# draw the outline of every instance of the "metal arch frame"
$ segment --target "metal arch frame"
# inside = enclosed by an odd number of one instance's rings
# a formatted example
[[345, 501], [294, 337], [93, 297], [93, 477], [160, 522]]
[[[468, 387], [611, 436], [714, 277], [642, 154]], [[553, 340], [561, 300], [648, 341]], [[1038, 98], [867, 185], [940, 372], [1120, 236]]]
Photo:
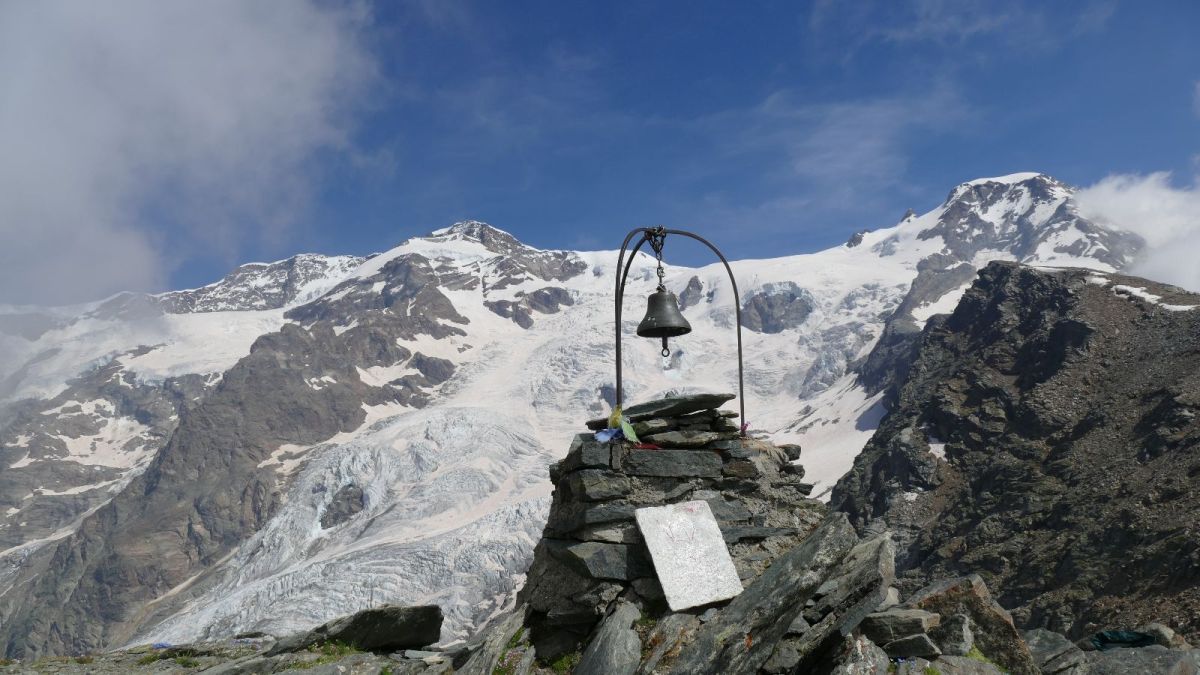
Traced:
[[[686, 231], [661, 227], [651, 228], [642, 227], [631, 230], [627, 235], [622, 245], [618, 259], [615, 306], [616, 385], [616, 405], [621, 406], [623, 401], [622, 358], [622, 319], [623, 299], [627, 277], [636, 255], [643, 245], [655, 237], [663, 239], [670, 234], [682, 235], [699, 241], [713, 251], [723, 264], [733, 287], [735, 311], [735, 323], [737, 339], [739, 404], [742, 435], [746, 429], [743, 355], [741, 325], [740, 296], [732, 270], [725, 256], [711, 243], [699, 235]], [[629, 259], [625, 261], [625, 254], [630, 242], [640, 232], [641, 238], [631, 251]]]

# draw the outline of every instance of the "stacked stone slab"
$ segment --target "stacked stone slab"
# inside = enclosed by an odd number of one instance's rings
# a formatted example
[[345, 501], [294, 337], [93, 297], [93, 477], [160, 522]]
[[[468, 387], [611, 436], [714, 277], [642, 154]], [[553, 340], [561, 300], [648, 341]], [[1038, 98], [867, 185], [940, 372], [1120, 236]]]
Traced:
[[[555, 490], [549, 518], [520, 598], [529, 608], [528, 624], [539, 658], [547, 661], [576, 650], [620, 599], [653, 614], [666, 610], [662, 591], [634, 519], [635, 509], [694, 500], [707, 501], [722, 531], [743, 583], [755, 579], [778, 554], [794, 547], [825, 516], [823, 506], [808, 498], [813, 486], [803, 482], [803, 469], [789, 462], [799, 457], [799, 447], [782, 448], [741, 436], [736, 414], [718, 408], [733, 396], [726, 394], [664, 399], [625, 410], [640, 440], [658, 449], [640, 449], [626, 441], [599, 443], [592, 432], [577, 435], [566, 458], [550, 468]], [[592, 431], [607, 427], [606, 418], [587, 423]]]

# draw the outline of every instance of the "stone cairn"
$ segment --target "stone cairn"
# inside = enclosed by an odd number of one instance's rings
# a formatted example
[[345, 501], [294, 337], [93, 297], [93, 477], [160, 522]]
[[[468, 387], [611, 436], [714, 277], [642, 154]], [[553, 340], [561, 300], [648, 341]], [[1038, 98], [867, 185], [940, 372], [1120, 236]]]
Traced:
[[[743, 584], [759, 575], [777, 554], [793, 547], [825, 517], [823, 505], [808, 498], [813, 486], [803, 481], [803, 468], [790, 462], [799, 458], [799, 446], [777, 446], [741, 436], [736, 413], [718, 409], [732, 394], [713, 394], [659, 400], [625, 409], [624, 413], [641, 441], [660, 449], [639, 449], [625, 440], [601, 444], [591, 432], [577, 435], [566, 457], [550, 469], [555, 490], [549, 518], [520, 598], [530, 607], [526, 623], [540, 659], [547, 662], [577, 649], [616, 604], [631, 603], [651, 614], [665, 613], [665, 599], [634, 518], [635, 509], [695, 500], [706, 500], [720, 527]], [[607, 426], [606, 418], [586, 423], [593, 432]]]

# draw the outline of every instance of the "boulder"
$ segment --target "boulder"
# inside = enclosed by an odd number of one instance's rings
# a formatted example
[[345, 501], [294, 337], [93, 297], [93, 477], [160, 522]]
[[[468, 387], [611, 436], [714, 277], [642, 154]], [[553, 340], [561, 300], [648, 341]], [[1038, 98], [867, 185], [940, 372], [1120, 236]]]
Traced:
[[613, 611], [602, 622], [595, 636], [584, 651], [578, 665], [573, 671], [574, 675], [633, 675], [641, 659], [641, 643], [632, 626], [642, 615], [634, 604], [622, 601], [618, 603]]
[[649, 560], [641, 546], [595, 542], [577, 542], [554, 540], [544, 540], [550, 554], [561, 561], [578, 574], [595, 579], [605, 579], [629, 581], [652, 573], [652, 568]]
[[1082, 675], [1086, 670], [1085, 664], [1087, 659], [1084, 651], [1065, 637], [1061, 635], [1045, 629], [1032, 629], [1022, 634], [1037, 665], [1042, 673], [1050, 673], [1056, 675]]
[[885, 673], [889, 671], [890, 661], [887, 653], [867, 638], [859, 636], [847, 638], [834, 659], [833, 668], [829, 675], [872, 675], [876, 673]]
[[905, 606], [938, 613], [948, 617], [960, 613], [969, 616], [975, 627], [974, 633], [975, 643], [985, 655], [1016, 675], [1038, 675], [1039, 671], [1028, 647], [1015, 627], [1009, 613], [993, 600], [981, 577], [975, 573], [965, 577], [935, 582], [915, 593], [908, 600]]
[[939, 646], [943, 654], [955, 656], [966, 656], [974, 646], [974, 636], [971, 630], [969, 616], [962, 614], [957, 614], [944, 621], [930, 632], [931, 636]]
[[933, 658], [940, 656], [942, 652], [925, 633], [908, 636], [888, 643], [883, 646], [884, 651], [892, 658], [912, 658], [916, 657]]
[[669, 672], [685, 674], [706, 672], [753, 673], [766, 662], [793, 621], [800, 613], [822, 579], [840, 563], [857, 541], [857, 537], [844, 514], [833, 514], [799, 545], [779, 557], [766, 571], [720, 612], [718, 616], [698, 628], [694, 640], [684, 646]]
[[896, 608], [870, 614], [863, 619], [859, 627], [863, 635], [877, 644], [885, 644], [911, 635], [928, 633], [941, 623], [941, 615], [917, 609]]
[[1159, 645], [1153, 645], [1148, 647], [1138, 648], [1120, 648], [1103, 651], [1088, 652], [1084, 656], [1084, 669], [1079, 672], [1089, 675], [1124, 675], [1134, 673], [1142, 675], [1195, 675], [1200, 672], [1200, 650], [1171, 650]]
[[269, 656], [286, 652], [298, 651], [311, 646], [331, 642], [339, 642], [364, 651], [386, 652], [424, 647], [437, 642], [440, 637], [443, 614], [441, 608], [435, 605], [408, 607], [389, 605], [361, 611], [355, 614], [335, 619], [305, 633], [296, 634], [282, 639], [265, 654]]

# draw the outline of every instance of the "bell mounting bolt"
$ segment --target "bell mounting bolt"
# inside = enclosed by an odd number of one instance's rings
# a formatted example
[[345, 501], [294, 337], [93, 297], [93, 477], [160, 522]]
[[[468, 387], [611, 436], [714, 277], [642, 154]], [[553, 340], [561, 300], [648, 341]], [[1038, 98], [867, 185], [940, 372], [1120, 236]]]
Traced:
[[[681, 313], [676, 295], [665, 287], [665, 273], [662, 263], [666, 235], [677, 234], [697, 240], [713, 251], [724, 265], [733, 288], [738, 364], [738, 395], [743, 436], [746, 430], [743, 357], [741, 329], [740, 298], [730, 265], [722, 253], [707, 240], [693, 233], [659, 226], [652, 228], [635, 228], [628, 233], [622, 245], [618, 259], [615, 306], [616, 360], [616, 407], [623, 404], [622, 363], [622, 314], [625, 285], [632, 263], [642, 246], [649, 243], [656, 256], [658, 283], [657, 290], [648, 297], [646, 314], [637, 328], [637, 336], [662, 339], [662, 357], [669, 356], [668, 338], [691, 333], [691, 325]], [[640, 233], [641, 237], [633, 248], [629, 249], [630, 242]], [[625, 257], [627, 249], [631, 253], [627, 261]]]

